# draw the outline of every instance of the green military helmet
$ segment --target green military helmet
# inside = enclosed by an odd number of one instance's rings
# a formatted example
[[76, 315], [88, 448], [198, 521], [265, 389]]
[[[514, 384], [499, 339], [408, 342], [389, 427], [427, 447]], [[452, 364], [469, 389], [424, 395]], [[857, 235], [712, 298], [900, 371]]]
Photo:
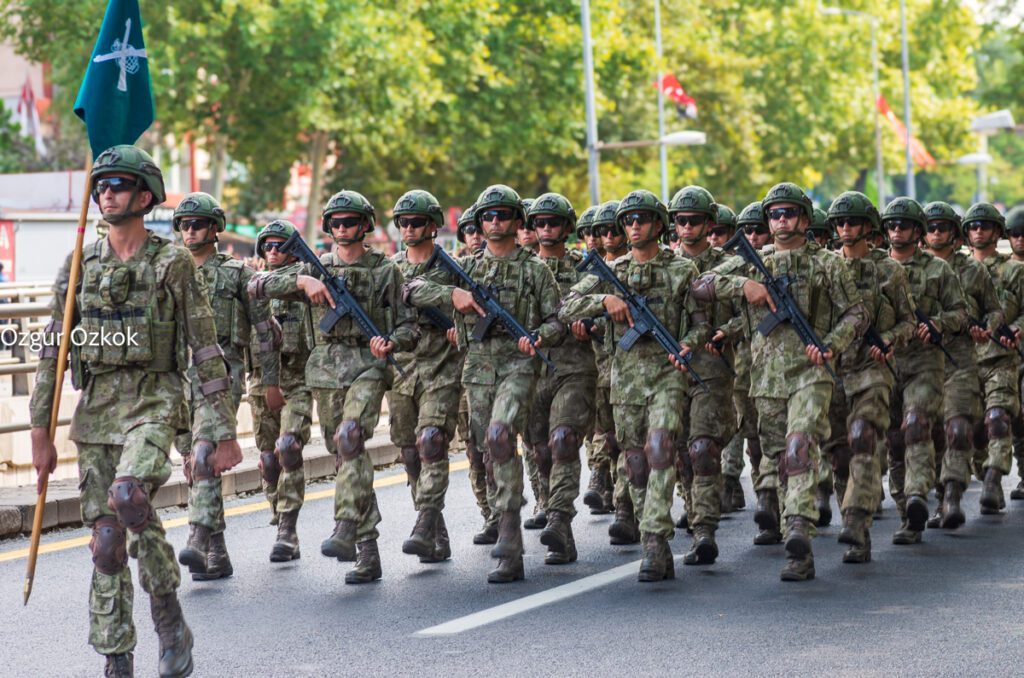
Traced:
[[509, 186], [502, 184], [495, 184], [485, 189], [479, 196], [476, 202], [476, 218], [478, 225], [480, 216], [485, 210], [504, 207], [513, 209], [516, 213], [515, 217], [526, 221], [526, 209], [518, 193]]
[[961, 218], [950, 204], [940, 201], [934, 201], [926, 204], [923, 208], [927, 222], [943, 220], [951, 222], [954, 226], [956, 234], [965, 239], [966, 235], [961, 228]]
[[[616, 210], [616, 223], [623, 226], [622, 218], [630, 212], [641, 211], [652, 211], [661, 222], [663, 227], [661, 232], [657, 237], [667, 244], [670, 223], [667, 208], [657, 197], [654, 193], [643, 189], [638, 189], [627, 194], [620, 202]], [[651, 240], [632, 243], [633, 247], [645, 247]]]
[[735, 231], [738, 225], [736, 212], [729, 207], [719, 203], [717, 206], [717, 215], [715, 219], [716, 223], [720, 226], [725, 226]]
[[772, 187], [761, 202], [763, 211], [766, 215], [771, 206], [780, 203], [789, 203], [797, 205], [802, 208], [809, 222], [813, 221], [813, 205], [811, 200], [801, 188], [795, 184], [788, 182], [782, 182]]
[[747, 225], [765, 225], [762, 203], [758, 200], [747, 205], [736, 218], [737, 227], [743, 227]]
[[677, 212], [692, 212], [706, 215], [715, 221], [718, 214], [717, 206], [711, 193], [701, 186], [690, 185], [683, 188], [676, 192], [668, 206], [668, 213], [670, 217]]
[[1008, 233], [1017, 232], [1024, 233], [1024, 205], [1018, 205], [1011, 209], [1006, 216], [1006, 228]]
[[216, 199], [211, 195], [204, 192], [195, 192], [186, 195], [174, 210], [172, 220], [172, 226], [175, 231], [179, 230], [180, 221], [188, 217], [195, 217], [206, 218], [216, 223], [216, 233], [224, 232], [226, 225], [226, 215]]
[[814, 207], [812, 213], [812, 219], [810, 224], [807, 229], [807, 232], [812, 235], [816, 243], [820, 245], [824, 245], [831, 241], [833, 237], [833, 233], [828, 220], [827, 213], [822, 208]]
[[897, 197], [891, 201], [884, 209], [881, 214], [881, 220], [883, 223], [889, 220], [908, 220], [917, 224], [923, 232], [926, 227], [926, 219], [924, 210], [916, 200], [906, 197]]
[[328, 222], [331, 215], [343, 212], [351, 212], [359, 214], [367, 218], [370, 226], [365, 230], [364, 235], [374, 230], [375, 226], [375, 210], [371, 203], [360, 193], [350, 190], [341, 190], [333, 195], [328, 201], [322, 212], [322, 231], [332, 236]]
[[603, 203], [599, 206], [597, 214], [594, 219], [594, 226], [603, 225], [607, 225], [618, 226], [616, 218], [620, 204], [619, 200], [610, 200]]
[[147, 190], [154, 196], [150, 204], [141, 214], [146, 214], [166, 200], [166, 193], [162, 173], [149, 153], [135, 146], [126, 144], [111, 147], [102, 152], [95, 160], [90, 173], [90, 183], [94, 187], [97, 179], [103, 175], [113, 173], [124, 173], [140, 178], [145, 185]]
[[1006, 219], [992, 203], [980, 202], [972, 205], [965, 213], [962, 220], [964, 230], [966, 231], [969, 223], [974, 222], [987, 222], [995, 224], [998, 228], [1001, 236], [1006, 238]]
[[280, 219], [269, 222], [258, 234], [256, 241], [256, 250], [258, 257], [266, 259], [265, 254], [263, 251], [263, 244], [265, 240], [271, 237], [278, 237], [286, 240], [298, 231], [294, 224], [287, 220]]
[[574, 232], [577, 221], [576, 213], [569, 200], [561, 194], [550, 192], [537, 197], [527, 209], [527, 224], [533, 225], [535, 218], [542, 214], [549, 214], [564, 218], [567, 222], [562, 233], [561, 242], [565, 241]]
[[399, 198], [393, 210], [394, 217], [410, 214], [415, 214], [427, 216], [435, 223], [438, 228], [443, 228], [445, 222], [442, 208], [436, 197], [424, 190], [416, 189], [407, 192]]
[[521, 201], [522, 203], [524, 214], [528, 215], [530, 209], [536, 200], [532, 198], [523, 198]]
[[475, 215], [476, 207], [475, 203], [463, 210], [458, 219], [456, 235], [457, 239], [460, 243], [465, 244], [465, 237], [464, 228], [475, 223]]
[[580, 214], [577, 220], [576, 231], [576, 238], [584, 238], [583, 230], [593, 226], [593, 221], [601, 206], [590, 206]]
[[880, 227], [880, 216], [878, 210], [866, 195], [857, 191], [845, 191], [834, 199], [827, 212], [827, 219], [831, 220], [846, 217], [852, 217], [868, 219], [873, 231], [878, 231]]

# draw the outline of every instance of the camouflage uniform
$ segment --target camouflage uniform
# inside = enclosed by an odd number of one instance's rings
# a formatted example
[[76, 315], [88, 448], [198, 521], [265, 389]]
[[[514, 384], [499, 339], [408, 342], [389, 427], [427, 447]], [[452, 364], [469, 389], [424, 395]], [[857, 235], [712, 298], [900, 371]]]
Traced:
[[[541, 362], [520, 352], [515, 338], [494, 325], [480, 342], [471, 336], [479, 316], [456, 314], [459, 345], [468, 347], [461, 378], [469, 400], [471, 435], [476, 448], [485, 450], [490, 510], [500, 513], [499, 536], [492, 553], [499, 561], [498, 569], [489, 574], [489, 581], [497, 583], [523, 578], [520, 512], [523, 502], [523, 467], [516, 448], [516, 437], [525, 432]], [[529, 249], [517, 248], [507, 257], [496, 257], [488, 247], [481, 255], [462, 258], [458, 263], [474, 281], [494, 289], [498, 300], [523, 326], [538, 334], [544, 350], [561, 342], [566, 331], [555, 317], [559, 299], [558, 287], [549, 269]], [[405, 297], [413, 306], [442, 306], [450, 303], [455, 285], [438, 283], [425, 276], [409, 282]], [[484, 190], [477, 202], [477, 224], [483, 212], [495, 207], [512, 210], [517, 220], [525, 217], [518, 195], [509, 186], [497, 185]]]
[[[344, 562], [356, 560], [357, 566], [346, 575], [346, 583], [364, 583], [380, 577], [380, 565], [376, 543], [381, 517], [373, 487], [374, 467], [365, 447], [379, 420], [382, 400], [394, 377], [385, 360], [374, 357], [369, 348], [370, 342], [350, 315], [343, 317], [326, 334], [318, 324], [331, 308], [316, 306], [316, 339], [305, 368], [305, 382], [317, 398], [320, 424], [328, 450], [338, 458], [334, 506], [335, 531], [321, 546], [321, 553]], [[395, 351], [407, 351], [413, 348], [418, 337], [414, 314], [401, 300], [401, 291], [404, 279], [399, 269], [386, 255], [367, 247], [360, 257], [350, 264], [334, 252], [321, 255], [319, 259], [329, 274], [342, 279], [352, 295], [381, 332], [395, 343]], [[319, 278], [319, 273], [308, 263], [286, 271], [259, 274], [249, 286], [250, 294], [257, 298], [267, 297], [300, 302], [306, 298], [298, 284], [299, 274]], [[328, 217], [338, 212], [357, 212], [367, 217], [371, 231], [374, 225], [373, 208], [363, 196], [353, 191], [342, 191], [333, 196], [324, 209], [323, 228], [328, 231]]]
[[[122, 261], [104, 238], [84, 246], [73, 327], [82, 332], [134, 333], [135, 341], [120, 345], [90, 339], [71, 351], [73, 383], [82, 393], [71, 422], [70, 437], [78, 447], [82, 520], [94, 530], [90, 545], [94, 566], [90, 587], [90, 644], [100, 653], [109, 656], [129, 654], [137, 642], [132, 616], [133, 588], [127, 556], [138, 559], [140, 584], [149, 595], [162, 651], [192, 646], [192, 637], [182, 618], [175, 593], [180, 583], [180, 571], [159, 517], [149, 502], [172, 472], [168, 456], [175, 433], [188, 427], [182, 408], [185, 386], [181, 376], [188, 361], [187, 348], [199, 357], [216, 350], [216, 335], [204, 279], [198, 273], [187, 251], [150, 232], [142, 248]], [[206, 394], [199, 406], [203, 411], [195, 436], [214, 443], [235, 438], [235, 414], [223, 361], [197, 358], [196, 372]], [[69, 254], [57, 275], [51, 307], [51, 320], [44, 331], [55, 336], [41, 354], [30, 405], [32, 427], [49, 427], [56, 371], [56, 335], [61, 328], [72, 258]], [[162, 176], [150, 157], [132, 146], [117, 146], [102, 153], [95, 162], [91, 180], [109, 172], [129, 172], [143, 178], [157, 205], [164, 200]], [[162, 656], [161, 674], [173, 658], [191, 668], [191, 655], [187, 649], [179, 654]], [[173, 616], [181, 624], [170, 630], [168, 623]]]
[[[782, 573], [782, 579], [806, 579], [814, 577], [810, 538], [819, 515], [815, 503], [820, 444], [829, 438], [828, 410], [834, 383], [824, 368], [810, 363], [798, 334], [788, 328], [778, 328], [768, 336], [750, 331], [752, 362], [750, 395], [754, 398], [759, 418], [759, 431], [763, 452], [758, 485], [758, 508], [755, 519], [763, 530], [778, 530], [780, 475], [784, 478], [785, 495], [781, 506], [788, 534], [786, 547], [789, 563]], [[762, 256], [766, 267], [775, 276], [789, 276], [789, 291], [820, 339], [838, 355], [845, 351], [866, 328], [866, 310], [849, 272], [838, 257], [810, 242], [789, 251], [776, 250]], [[743, 275], [723, 276], [715, 271], [702, 279], [694, 294], [700, 298], [740, 299], [744, 296], [743, 285], [750, 279]], [[811, 216], [810, 201], [797, 186], [784, 183], [773, 187], [761, 204], [766, 212], [777, 203], [798, 204], [809, 221]], [[769, 312], [766, 306], [745, 306], [749, 327], [754, 329]]]

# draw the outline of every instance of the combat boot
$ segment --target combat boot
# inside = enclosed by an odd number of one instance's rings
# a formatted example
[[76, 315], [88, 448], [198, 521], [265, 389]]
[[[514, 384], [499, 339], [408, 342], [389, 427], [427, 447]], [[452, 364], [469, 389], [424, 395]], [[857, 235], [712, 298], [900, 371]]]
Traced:
[[402, 549], [403, 553], [424, 557], [432, 556], [437, 541], [437, 524], [440, 513], [436, 508], [425, 508], [419, 511], [415, 525], [409, 538], [403, 542]]
[[333, 534], [321, 543], [321, 551], [322, 555], [335, 558], [343, 562], [352, 562], [356, 560], [356, 547], [355, 543], [357, 526], [354, 520], [337, 520]]
[[699, 525], [694, 528], [694, 535], [691, 549], [683, 556], [683, 563], [686, 565], [706, 565], [713, 564], [717, 558], [718, 554], [718, 548], [715, 539], [715, 530], [709, 526]]
[[829, 488], [819, 485], [816, 489], [815, 507], [819, 513], [819, 517], [815, 523], [817, 527], [824, 527], [830, 525], [832, 519], [831, 498], [832, 494]]
[[754, 521], [760, 527], [762, 531], [771, 531], [778, 532], [780, 527], [780, 511], [777, 491], [773, 489], [766, 489], [757, 491], [757, 503], [754, 516]]
[[1010, 500], [1017, 501], [1024, 500], [1024, 479], [1021, 479], [1015, 488], [1011, 491], [1010, 496]]
[[926, 527], [929, 529], [936, 529], [942, 526], [943, 512], [943, 506], [941, 502], [926, 523]]
[[548, 510], [548, 522], [540, 536], [540, 542], [549, 548], [549, 551], [560, 553], [564, 552], [569, 538], [569, 523], [568, 516], [565, 512], [557, 510]]
[[205, 572], [199, 573], [193, 573], [191, 578], [195, 581], [207, 581], [231, 577], [233, 573], [233, 567], [226, 549], [225, 537], [223, 532], [211, 535]]
[[272, 548], [270, 562], [288, 562], [300, 558], [299, 540], [296, 531], [296, 526], [299, 509], [280, 513], [276, 541]]
[[134, 678], [134, 668], [133, 653], [128, 652], [118, 654], [106, 655], [106, 662], [104, 672], [104, 678]]
[[739, 496], [742, 503], [742, 488], [738, 477], [730, 476], [724, 476], [721, 503], [721, 514], [736, 512], [741, 509], [745, 504], [737, 504], [737, 496]]
[[522, 551], [507, 558], [500, 559], [496, 568], [487, 574], [487, 579], [488, 583], [510, 583], [514, 581], [523, 580], [525, 577]]
[[615, 517], [608, 529], [611, 545], [626, 545], [638, 543], [640, 539], [638, 523], [635, 516], [632, 502], [627, 500], [622, 502], [616, 509]]
[[734, 511], [739, 511], [745, 509], [746, 505], [745, 498], [745, 493], [739, 478], [737, 477], [732, 478], [732, 488], [733, 498], [732, 500]]
[[475, 534], [472, 542], [476, 545], [487, 545], [496, 544], [498, 537], [498, 521], [497, 516], [493, 514], [487, 518], [481, 531]]
[[962, 488], [960, 483], [956, 481], [947, 481], [942, 506], [942, 511], [943, 517], [941, 523], [941, 528], [951, 530], [956, 529], [965, 523], [965, 516], [960, 504], [962, 496]]
[[655, 582], [675, 578], [674, 561], [668, 542], [665, 538], [654, 534], [646, 534], [643, 540], [643, 557], [638, 575], [638, 582]]
[[787, 533], [784, 545], [788, 558], [802, 560], [811, 554], [812, 547], [811, 542], [811, 526], [810, 521], [801, 516], [794, 516], [787, 519]]
[[196, 524], [190, 524], [190, 532], [186, 545], [179, 553], [178, 560], [180, 564], [188, 566], [191, 574], [206, 572], [208, 553], [210, 545], [211, 530], [204, 526]]
[[564, 547], [562, 551], [555, 551], [551, 546], [545, 556], [545, 564], [550, 565], [562, 565], [574, 562], [578, 559], [578, 554], [571, 526], [571, 522], [566, 518], [563, 524], [565, 528], [566, 539]]
[[892, 543], [895, 545], [911, 545], [921, 543], [922, 535], [920, 530], [914, 530], [910, 528], [908, 521], [905, 518], [901, 523], [900, 528], [893, 534]]
[[685, 529], [688, 533], [692, 533], [689, 523], [688, 514], [684, 507], [684, 509], [680, 516], [674, 525], [676, 529]]
[[498, 538], [497, 542], [490, 552], [491, 557], [499, 560], [509, 558], [522, 551], [522, 533], [520, 527], [520, 515], [518, 511], [506, 511], [501, 513], [498, 528]]
[[912, 495], [907, 500], [905, 512], [907, 525], [909, 529], [920, 533], [925, 529], [927, 520], [929, 516], [927, 502], [924, 497], [917, 495]]
[[382, 571], [380, 558], [376, 539], [372, 539], [357, 543], [358, 555], [354, 569], [345, 574], [345, 584], [361, 584], [379, 580], [382, 576]]
[[607, 463], [602, 463], [595, 467], [592, 471], [587, 489], [583, 497], [583, 501], [591, 510], [591, 515], [601, 515], [609, 513], [605, 500], [605, 496], [611, 483], [610, 469]]
[[430, 556], [421, 556], [419, 559], [421, 563], [432, 563], [443, 562], [451, 557], [450, 539], [442, 513], [438, 512], [436, 538], [433, 551]]
[[192, 649], [194, 641], [190, 630], [184, 619], [176, 594], [173, 592], [163, 596], [150, 595], [151, 614], [159, 640], [159, 656], [158, 673], [161, 678], [183, 678], [190, 675], [193, 669]]
[[787, 563], [780, 573], [780, 580], [785, 581], [805, 581], [814, 579], [815, 573], [813, 554], [809, 552], [804, 556], [800, 557], [787, 553]]
[[862, 509], [856, 508], [849, 508], [843, 512], [843, 524], [837, 538], [839, 543], [846, 544], [855, 547], [862, 547], [867, 537], [867, 528], [868, 512]]
[[871, 540], [869, 531], [865, 530], [864, 535], [865, 535], [863, 545], [852, 545], [843, 554], [842, 562], [850, 564], [859, 564], [871, 562]]
[[980, 501], [982, 515], [989, 515], [998, 514], [1005, 506], [1005, 501], [1001, 484], [1002, 474], [999, 470], [994, 467], [988, 467], [985, 473]]
[[523, 523], [523, 528], [531, 530], [543, 529], [547, 524], [548, 520], [546, 508], [545, 507], [546, 501], [539, 498], [534, 504], [533, 512], [532, 516], [526, 519]]
[[732, 491], [728, 484], [728, 477], [723, 477], [720, 488], [720, 515], [723, 515], [734, 512]]

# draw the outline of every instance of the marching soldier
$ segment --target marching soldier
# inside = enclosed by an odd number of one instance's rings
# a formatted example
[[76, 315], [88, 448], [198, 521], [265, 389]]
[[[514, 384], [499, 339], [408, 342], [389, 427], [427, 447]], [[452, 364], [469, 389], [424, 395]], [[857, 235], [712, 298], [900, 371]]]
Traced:
[[[1017, 463], [1018, 475], [1020, 479], [1016, 487], [1011, 491], [1010, 498], [1017, 501], [1024, 500], [1024, 414], [1019, 412], [1013, 414], [1013, 422], [1012, 426], [1014, 457]], [[1008, 238], [1012, 252], [1011, 260], [1024, 263], [1024, 206], [1017, 206], [1010, 210], [1006, 217], [1006, 226]], [[1020, 386], [1024, 383], [1024, 361], [1021, 361], [1021, 366], [1018, 371], [1018, 392], [1021, 392]]]
[[708, 241], [712, 247], [721, 249], [734, 234], [737, 228], [737, 214], [729, 207], [722, 204], [716, 203], [718, 208], [714, 226], [708, 230]]

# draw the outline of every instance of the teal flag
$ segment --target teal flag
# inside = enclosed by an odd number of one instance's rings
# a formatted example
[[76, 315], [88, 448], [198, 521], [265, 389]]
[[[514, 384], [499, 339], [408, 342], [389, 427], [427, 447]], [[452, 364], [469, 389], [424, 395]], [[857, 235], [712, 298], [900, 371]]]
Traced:
[[143, 39], [141, 19], [137, 0], [110, 0], [94, 49], [74, 106], [74, 113], [85, 122], [94, 158], [107, 148], [120, 144], [133, 144], [154, 120], [154, 110], [147, 56]]

